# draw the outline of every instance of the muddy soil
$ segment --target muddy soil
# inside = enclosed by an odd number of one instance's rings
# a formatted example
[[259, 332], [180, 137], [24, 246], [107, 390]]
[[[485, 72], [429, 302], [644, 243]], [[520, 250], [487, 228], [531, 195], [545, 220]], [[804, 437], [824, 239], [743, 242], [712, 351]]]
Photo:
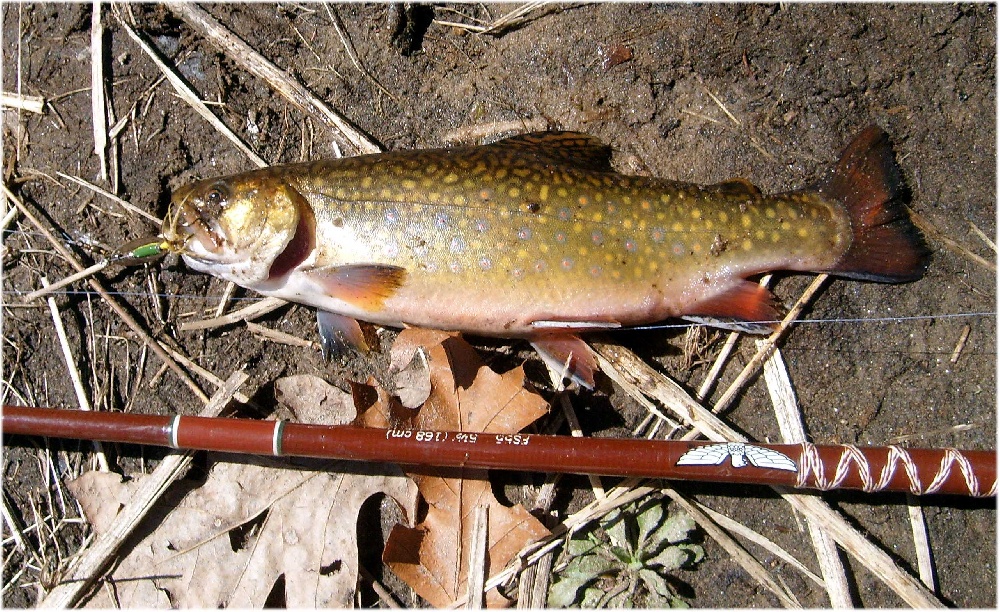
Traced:
[[[996, 236], [996, 17], [993, 5], [618, 5], [546, 7], [500, 35], [476, 35], [429, 19], [483, 24], [513, 9], [512, 5], [437, 5], [410, 13], [390, 4], [336, 6], [358, 60], [353, 62], [322, 4], [207, 5], [221, 22], [388, 149], [436, 146], [498, 130], [563, 129], [588, 132], [613, 145], [619, 170], [703, 183], [744, 176], [766, 192], [804, 187], [821, 175], [855, 134], [873, 122], [890, 132], [911, 194], [910, 208], [935, 229], [924, 232], [934, 256], [925, 278], [903, 286], [832, 280], [810, 310], [782, 346], [812, 441], [992, 449], [996, 447], [995, 253], [984, 237]], [[45, 97], [45, 113], [3, 110], [3, 180], [86, 264], [102, 260], [112, 247], [157, 232], [150, 222], [62, 176], [78, 176], [162, 217], [172, 189], [191, 179], [253, 169], [253, 164], [179, 98], [111, 13], [105, 10], [105, 85], [113, 123], [127, 117], [108, 154], [119, 169], [103, 180], [92, 129], [90, 4], [6, 4], [3, 10], [3, 91]], [[335, 383], [384, 372], [384, 359], [326, 365], [317, 351], [264, 341], [239, 325], [203, 332], [178, 332], [177, 322], [215, 311], [224, 283], [193, 273], [174, 257], [147, 268], [107, 270], [98, 277], [152, 334], [171, 341], [203, 367], [223, 377], [248, 362], [252, 389], [289, 374], [316, 373]], [[141, 30], [221, 118], [271, 164], [356, 153], [336, 132], [305, 115], [159, 5], [135, 5], [130, 7]], [[75, 408], [78, 404], [46, 304], [20, 305], [22, 294], [74, 272], [20, 214], [3, 231], [3, 391], [5, 403]], [[6, 438], [3, 492], [21, 526], [44, 525], [26, 533], [38, 552], [26, 553], [4, 539], [4, 606], [31, 606], [87, 534], [70, 520], [80, 515], [39, 459], [50, 452], [59, 479], [79, 470], [91, 455], [87, 444]], [[164, 414], [197, 412], [198, 400], [141, 345], [87, 284], [77, 283], [55, 297], [90, 401], [96, 409]], [[939, 597], [949, 606], [996, 607], [996, 515], [994, 502], [932, 497], [923, 502]], [[763, 533], [819, 572], [801, 521], [767, 488], [678, 485], [681, 491]], [[705, 563], [681, 576], [694, 607], [775, 607], [779, 601], [709, 539]], [[917, 561], [904, 496], [830, 493], [826, 497], [910, 572], [917, 573]], [[706, 374], [706, 363], [683, 353], [684, 333], [667, 330], [624, 333], [615, 337], [673, 377], [696, 389]], [[608, 382], [579, 400], [584, 430], [595, 435], [628, 435], [643, 413]], [[763, 381], [756, 381], [723, 418], [759, 441], [780, 438]], [[765, 550], [747, 545], [808, 607], [829, 605], [823, 590]], [[866, 606], [901, 606], [904, 602], [858, 563], [848, 559], [857, 602]], [[526, 359], [533, 382], [545, 388], [545, 373], [521, 343], [480, 342], [500, 369]], [[287, 306], [257, 322], [312, 340], [314, 315], [305, 307]], [[111, 456], [127, 474], [163, 455], [155, 448], [118, 455]], [[811, 280], [806, 276], [782, 275], [775, 293], [790, 304]], [[743, 339], [720, 384], [723, 388], [754, 352], [752, 340]], [[589, 498], [585, 479], [568, 479], [561, 509]], [[721, 345], [715, 341], [697, 356], [710, 361]], [[240, 289], [236, 307], [256, 297]], [[381, 334], [383, 350], [394, 335]]]

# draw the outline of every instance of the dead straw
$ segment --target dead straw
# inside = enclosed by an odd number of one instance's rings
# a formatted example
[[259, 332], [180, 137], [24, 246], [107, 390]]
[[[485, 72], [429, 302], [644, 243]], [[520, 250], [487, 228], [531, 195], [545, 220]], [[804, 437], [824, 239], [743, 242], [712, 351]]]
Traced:
[[264, 57], [217, 21], [206, 11], [194, 4], [167, 1], [166, 6], [214, 45], [221, 49], [229, 58], [249, 72], [265, 80], [278, 92], [304, 113], [314, 115], [329, 127], [338, 130], [359, 153], [377, 153], [382, 149], [341, 115], [328, 107], [305, 87]]

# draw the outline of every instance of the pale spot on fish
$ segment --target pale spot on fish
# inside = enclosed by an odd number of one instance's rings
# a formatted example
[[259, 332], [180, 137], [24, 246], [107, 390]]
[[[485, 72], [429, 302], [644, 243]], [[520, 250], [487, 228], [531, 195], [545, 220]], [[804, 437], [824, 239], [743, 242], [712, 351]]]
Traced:
[[776, 213], [774, 209], [770, 207], [769, 207], [765, 209], [765, 216], [770, 219], [772, 219], [776, 217]]
[[601, 245], [603, 242], [603, 236], [600, 231], [594, 230], [591, 235], [592, 242], [597, 245]]
[[753, 246], [753, 242], [751, 240], [747, 239], [742, 241], [742, 245], [743, 250], [748, 251], [752, 250]]
[[453, 199], [453, 203], [457, 206], [463, 206], [467, 203], [466, 199], [464, 195], [456, 195]]
[[410, 190], [414, 190], [417, 186], [417, 182], [411, 179], [404, 179], [401, 183], [404, 188]]
[[603, 221], [603, 215], [601, 212], [597, 212], [592, 215], [592, 221], [596, 223], [599, 223]]
[[539, 199], [542, 201], [547, 201], [549, 189], [549, 185], [544, 184], [540, 186], [539, 195]]
[[802, 238], [806, 238], [809, 234], [809, 231], [804, 227], [797, 229], [797, 235]]
[[518, 187], [511, 187], [508, 191], [508, 195], [512, 198], [516, 198], [520, 195], [521, 191]]
[[530, 240], [532, 236], [532, 232], [530, 228], [526, 227], [521, 227], [518, 231], [517, 236], [519, 240], [525, 241]]
[[488, 270], [492, 268], [492, 260], [487, 257], [482, 257], [479, 261], [480, 268], [484, 270]]
[[745, 228], [746, 228], [750, 227], [752, 223], [750, 215], [744, 214], [742, 215], [741, 216], [741, 225]]
[[460, 178], [454, 173], [449, 173], [441, 180], [446, 184], [453, 184], [457, 182]]
[[725, 223], [729, 220], [728, 214], [724, 211], [720, 211], [718, 214], [718, 219], [721, 223]]
[[568, 271], [572, 269], [574, 263], [572, 259], [568, 258], [562, 259], [560, 264], [563, 269]]

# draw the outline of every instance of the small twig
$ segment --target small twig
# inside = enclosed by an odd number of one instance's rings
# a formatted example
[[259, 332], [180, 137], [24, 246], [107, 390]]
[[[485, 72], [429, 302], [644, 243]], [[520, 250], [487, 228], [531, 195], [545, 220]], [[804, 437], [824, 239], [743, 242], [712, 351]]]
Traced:
[[[807, 443], [807, 438], [796, 396], [782, 356], [779, 349], [774, 349], [773, 353], [764, 363], [764, 376], [778, 422], [783, 442], [788, 443]], [[815, 520], [810, 518], [807, 522], [811, 540], [824, 578], [823, 584], [830, 599], [831, 606], [840, 609], [855, 607], [847, 577], [847, 573], [834, 540]], [[766, 341], [757, 341], [758, 349], [763, 349]]]
[[216, 318], [222, 316], [227, 304], [235, 292], [237, 285], [232, 282], [228, 282], [221, 298], [214, 314]]
[[[91, 412], [92, 408], [81, 380], [78, 368], [75, 363], [57, 305], [54, 298], [49, 297], [47, 301], [56, 333], [80, 408], [80, 409]], [[109, 468], [108, 462], [103, 450], [103, 445], [99, 442], [94, 442], [94, 445], [101, 471], [108, 472]], [[48, 286], [47, 279], [43, 276], [40, 280], [43, 286]]]

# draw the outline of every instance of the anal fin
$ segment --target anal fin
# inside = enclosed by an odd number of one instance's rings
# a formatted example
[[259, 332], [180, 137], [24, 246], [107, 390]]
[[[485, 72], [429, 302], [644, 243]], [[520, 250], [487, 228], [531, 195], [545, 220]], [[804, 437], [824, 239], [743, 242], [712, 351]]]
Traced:
[[777, 306], [777, 299], [768, 289], [757, 283], [740, 280], [726, 290], [696, 303], [687, 309], [682, 318], [726, 329], [760, 334], [772, 332], [781, 318]]
[[564, 375], [580, 385], [588, 389], [594, 389], [594, 374], [599, 369], [594, 354], [584, 341], [572, 334], [550, 334], [531, 339], [531, 343], [541, 358], [552, 371]]
[[364, 335], [358, 322], [353, 318], [322, 310], [317, 310], [317, 322], [319, 331], [320, 343], [324, 359], [329, 360], [332, 356], [342, 354], [352, 348], [364, 353], [368, 352], [369, 348], [365, 340]]

